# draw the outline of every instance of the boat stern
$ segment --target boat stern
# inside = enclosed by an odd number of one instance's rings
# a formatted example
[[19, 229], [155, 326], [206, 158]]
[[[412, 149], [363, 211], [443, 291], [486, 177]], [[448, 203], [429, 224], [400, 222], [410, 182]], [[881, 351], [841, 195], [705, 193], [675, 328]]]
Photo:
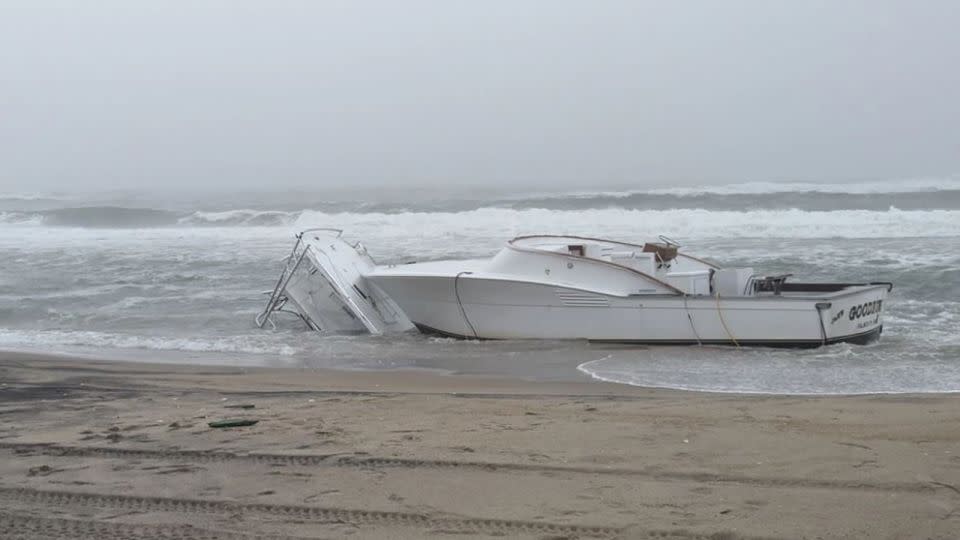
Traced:
[[885, 283], [862, 286], [851, 292], [817, 304], [820, 314], [826, 341], [830, 343], [847, 342], [862, 344], [870, 343], [879, 339], [883, 325], [883, 312], [888, 295], [893, 286]]

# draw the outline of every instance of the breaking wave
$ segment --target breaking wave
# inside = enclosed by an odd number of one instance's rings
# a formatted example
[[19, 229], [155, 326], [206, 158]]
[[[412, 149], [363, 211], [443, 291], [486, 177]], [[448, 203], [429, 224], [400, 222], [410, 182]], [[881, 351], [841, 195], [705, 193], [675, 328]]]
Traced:
[[239, 209], [219, 212], [196, 212], [178, 220], [178, 225], [197, 226], [282, 226], [294, 224], [302, 212], [265, 211], [246, 209]]
[[115, 228], [270, 227], [303, 228], [322, 226], [342, 228], [354, 235], [392, 236], [391, 230], [398, 234], [459, 235], [471, 236], [482, 231], [484, 237], [536, 232], [563, 232], [598, 235], [635, 237], [652, 234], [674, 234], [684, 237], [781, 237], [814, 238], [929, 237], [960, 236], [960, 210], [903, 210], [893, 207], [882, 210], [845, 210], [825, 211], [792, 209], [743, 211], [694, 209], [647, 210], [616, 208], [603, 208], [574, 210], [489, 208], [452, 212], [324, 212], [308, 210], [293, 212], [249, 210], [234, 210], [222, 212], [196, 212], [186, 215], [164, 210], [109, 208], [64, 209], [38, 213], [0, 212], [0, 223], [15, 225], [91, 228]]
[[732, 194], [761, 194], [814, 192], [819, 193], [844, 194], [912, 193], [960, 190], [960, 178], [934, 178], [926, 179], [892, 180], [865, 182], [840, 183], [780, 182], [750, 182], [711, 186], [660, 188], [635, 193], [663, 194], [686, 196], [713, 194], [727, 195]]
[[59, 199], [57, 197], [49, 194], [39, 193], [0, 193], [0, 202], [46, 201], [54, 201]]
[[42, 225], [64, 227], [102, 228], [132, 228], [169, 226], [177, 223], [178, 216], [175, 212], [145, 208], [107, 207], [76, 207], [37, 211], [12, 211], [0, 212], [0, 223], [26, 225]]
[[960, 392], [960, 367], [935, 355], [924, 357], [896, 354], [877, 345], [877, 351], [848, 344], [839, 344], [820, 349], [815, 352], [782, 352], [756, 349], [726, 350], [718, 347], [680, 350], [651, 349], [644, 354], [632, 353], [613, 354], [603, 359], [586, 362], [578, 366], [578, 370], [596, 380], [637, 386], [720, 393], [798, 395], [847, 395], [943, 392], [948, 393]]
[[196, 212], [188, 213], [146, 208], [105, 207], [77, 207], [38, 211], [0, 211], [0, 224], [19, 225], [42, 225], [58, 227], [97, 228], [146, 228], [191, 226], [189, 227], [274, 226], [290, 225], [295, 222], [302, 212], [265, 211], [253, 210], [235, 210], [219, 212]]
[[[333, 200], [317, 194], [277, 193], [259, 197], [246, 195], [229, 200], [206, 199], [153, 201], [122, 194], [112, 196], [100, 195], [83, 203], [78, 196], [50, 199], [44, 194], [10, 194], [0, 196], [0, 225], [100, 228], [223, 227], [285, 227], [329, 217], [350, 221], [404, 222], [430, 220], [447, 222], [460, 219], [456, 227], [465, 226], [464, 218], [494, 216], [513, 222], [523, 219], [534, 219], [527, 224], [556, 226], [556, 221], [585, 223], [572, 214], [581, 213], [602, 227], [605, 221], [659, 219], [705, 219], [705, 212], [714, 214], [711, 223], [730, 224], [736, 222], [749, 230], [782, 219], [784, 226], [798, 226], [809, 232], [821, 223], [855, 231], [881, 224], [906, 225], [908, 231], [899, 235], [928, 235], [922, 230], [925, 223], [933, 229], [932, 235], [951, 234], [941, 221], [954, 215], [942, 212], [960, 211], [960, 179], [922, 179], [918, 180], [838, 184], [756, 182], [711, 186], [615, 191], [574, 191], [559, 193], [532, 193], [483, 197], [467, 192], [455, 192], [414, 200], [377, 199], [377, 194], [351, 200]], [[841, 236], [860, 234], [840, 231]]]
[[538, 209], [521, 210], [486, 208], [468, 212], [438, 213], [371, 214], [303, 212], [295, 222], [296, 227], [328, 226], [342, 228], [355, 237], [409, 235], [413, 232], [423, 235], [507, 237], [516, 234], [545, 232], [568, 233], [606, 237], [640, 237], [662, 234], [701, 238], [734, 237], [845, 238], [960, 236], [960, 210], [907, 211], [891, 208], [885, 211], [849, 210], [845, 211], [765, 210], [739, 211], [712, 211], [696, 209], [651, 210], [601, 209], [570, 211]]
[[44, 225], [44, 219], [41, 214], [25, 212], [6, 212], [0, 211], [0, 224], [15, 225]]

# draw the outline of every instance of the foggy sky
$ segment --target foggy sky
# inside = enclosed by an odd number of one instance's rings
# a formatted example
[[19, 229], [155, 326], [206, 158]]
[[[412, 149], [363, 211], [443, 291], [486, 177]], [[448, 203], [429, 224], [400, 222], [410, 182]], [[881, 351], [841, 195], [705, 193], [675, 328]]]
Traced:
[[361, 185], [656, 185], [785, 180], [828, 181], [954, 175], [960, 171], [960, 5], [952, 1], [577, 1], [260, 1], [0, 0], [0, 190], [14, 190]]

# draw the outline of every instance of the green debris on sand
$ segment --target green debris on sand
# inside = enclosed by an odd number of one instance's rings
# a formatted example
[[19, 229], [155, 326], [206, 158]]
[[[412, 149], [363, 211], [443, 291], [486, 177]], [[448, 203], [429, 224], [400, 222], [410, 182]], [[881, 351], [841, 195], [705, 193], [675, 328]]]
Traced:
[[255, 408], [255, 404], [231, 404], [229, 405], [225, 405], [224, 408], [239, 409], [251, 409]]
[[260, 420], [252, 419], [227, 419], [223, 420], [220, 420], [207, 423], [212, 428], [219, 428], [240, 427], [249, 426], [257, 424]]

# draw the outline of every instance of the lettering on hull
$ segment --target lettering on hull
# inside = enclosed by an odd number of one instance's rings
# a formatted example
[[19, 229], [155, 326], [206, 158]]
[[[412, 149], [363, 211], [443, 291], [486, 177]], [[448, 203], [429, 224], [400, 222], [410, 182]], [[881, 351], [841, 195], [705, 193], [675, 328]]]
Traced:
[[850, 309], [849, 314], [849, 320], [853, 321], [862, 317], [880, 313], [882, 308], [882, 300], [877, 300], [858, 305]]
[[[852, 322], [858, 321], [854, 323], [854, 328], [858, 330], [862, 330], [879, 324], [882, 308], [883, 300], [877, 300], [864, 303], [852, 307], [846, 312], [848, 320]], [[844, 316], [845, 310], [842, 309], [834, 315], [831, 320], [831, 324], [834, 324]], [[866, 317], [866, 320], [860, 320]]]

